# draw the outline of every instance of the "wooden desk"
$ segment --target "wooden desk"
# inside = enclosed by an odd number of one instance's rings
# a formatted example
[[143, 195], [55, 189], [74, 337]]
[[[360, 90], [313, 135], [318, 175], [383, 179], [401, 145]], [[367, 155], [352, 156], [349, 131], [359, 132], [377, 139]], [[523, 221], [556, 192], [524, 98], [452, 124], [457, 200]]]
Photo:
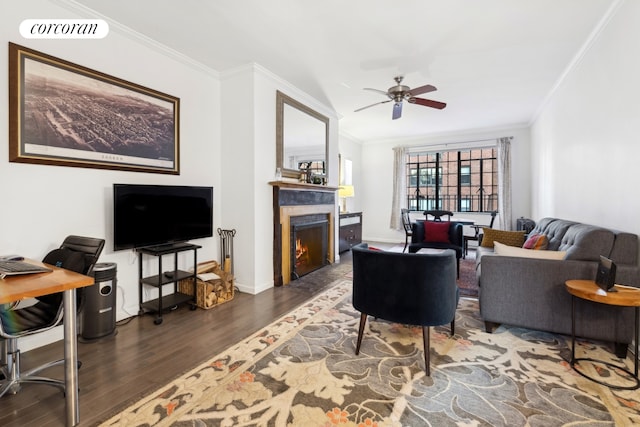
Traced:
[[[76, 289], [94, 284], [94, 278], [67, 270], [48, 265], [54, 271], [50, 272], [7, 277], [0, 280], [0, 304], [56, 293], [63, 292], [63, 312], [65, 379], [66, 421], [67, 426], [76, 426], [79, 422], [77, 355], [77, 348]], [[29, 260], [35, 264], [43, 264], [38, 262]]]
[[[625, 286], [615, 284], [614, 291], [604, 292], [593, 280], [566, 280], [565, 285], [567, 290], [572, 296], [572, 348], [570, 364], [574, 370], [584, 377], [603, 385], [618, 389], [627, 390], [634, 390], [640, 388], [640, 381], [638, 377], [638, 360], [640, 356], [638, 353], [640, 334], [640, 288]], [[635, 339], [634, 370], [633, 374], [623, 367], [600, 361], [589, 358], [575, 358], [575, 298], [580, 298], [586, 300], [614, 306], [627, 307], [635, 307]], [[575, 368], [575, 362], [582, 360], [589, 361], [607, 365], [625, 372], [631, 376], [635, 381], [635, 385], [628, 387], [618, 386], [607, 384], [592, 378]]]

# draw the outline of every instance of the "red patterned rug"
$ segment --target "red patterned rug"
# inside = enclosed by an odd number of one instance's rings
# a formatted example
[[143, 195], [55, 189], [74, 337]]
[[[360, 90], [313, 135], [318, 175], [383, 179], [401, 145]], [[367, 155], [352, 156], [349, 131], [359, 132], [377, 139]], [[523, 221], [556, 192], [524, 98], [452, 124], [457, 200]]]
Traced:
[[476, 280], [475, 263], [475, 251], [469, 251], [469, 253], [466, 257], [466, 259], [460, 259], [460, 272], [458, 280], [458, 286], [462, 296], [471, 297], [478, 297], [479, 291]]

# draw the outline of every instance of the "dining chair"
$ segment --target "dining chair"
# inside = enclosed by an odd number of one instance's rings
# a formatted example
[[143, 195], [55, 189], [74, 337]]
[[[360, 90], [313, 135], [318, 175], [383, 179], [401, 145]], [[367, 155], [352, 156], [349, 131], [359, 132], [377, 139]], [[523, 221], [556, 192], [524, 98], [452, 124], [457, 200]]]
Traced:
[[405, 208], [404, 207], [401, 211], [402, 221], [405, 233], [405, 244], [402, 252], [406, 252], [407, 247], [410, 239], [412, 235], [412, 227], [410, 219], [409, 210]]
[[481, 225], [475, 224], [470, 226], [474, 229], [474, 236], [464, 236], [463, 253], [463, 259], [468, 253], [468, 241], [480, 241], [480, 230], [485, 227], [489, 228], [493, 228], [493, 225], [498, 211], [493, 211], [489, 214], [491, 214], [491, 219], [489, 225]]
[[442, 217], [446, 216], [448, 221], [450, 221], [452, 216], [454, 215], [453, 212], [445, 210], [426, 210], [424, 213], [426, 221], [427, 220], [429, 220], [429, 216], [433, 216], [433, 221], [442, 221]]

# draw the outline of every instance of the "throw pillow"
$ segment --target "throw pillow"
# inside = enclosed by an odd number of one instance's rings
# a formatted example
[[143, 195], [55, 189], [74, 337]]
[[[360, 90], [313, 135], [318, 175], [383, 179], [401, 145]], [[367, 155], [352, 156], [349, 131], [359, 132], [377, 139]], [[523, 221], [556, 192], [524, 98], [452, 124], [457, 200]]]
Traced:
[[531, 235], [526, 241], [523, 246], [524, 249], [542, 250], [546, 250], [548, 246], [548, 239], [546, 235], [537, 233]]
[[522, 247], [524, 243], [524, 237], [525, 231], [510, 231], [498, 230], [486, 227], [483, 227], [483, 236], [481, 244], [482, 247], [493, 248], [494, 246], [494, 242], [497, 241], [510, 246]]
[[510, 246], [498, 242], [494, 242], [495, 254], [497, 255], [527, 258], [559, 260], [565, 259], [566, 251], [561, 251], [541, 250], [535, 251], [518, 247]]
[[424, 242], [433, 243], [450, 243], [449, 234], [450, 222], [425, 221], [424, 224], [425, 231]]

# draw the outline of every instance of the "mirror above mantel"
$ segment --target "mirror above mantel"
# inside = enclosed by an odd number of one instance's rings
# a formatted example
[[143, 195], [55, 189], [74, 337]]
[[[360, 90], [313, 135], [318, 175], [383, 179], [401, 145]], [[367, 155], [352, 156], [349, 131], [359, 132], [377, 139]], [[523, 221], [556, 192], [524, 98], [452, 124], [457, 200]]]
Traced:
[[313, 169], [313, 176], [325, 183], [328, 172], [329, 118], [279, 91], [277, 91], [276, 102], [276, 168], [280, 169], [283, 178], [289, 178], [298, 179], [301, 174], [301, 167]]

